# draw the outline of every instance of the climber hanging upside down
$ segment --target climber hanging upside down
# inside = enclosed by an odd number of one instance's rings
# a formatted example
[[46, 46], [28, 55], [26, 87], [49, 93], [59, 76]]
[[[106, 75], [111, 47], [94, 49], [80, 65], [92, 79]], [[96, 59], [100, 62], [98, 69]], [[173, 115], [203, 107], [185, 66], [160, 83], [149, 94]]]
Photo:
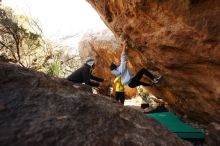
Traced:
[[[149, 71], [147, 69], [143, 68], [138, 71], [135, 76], [132, 75], [130, 71], [127, 67], [127, 57], [128, 43], [127, 39], [122, 38], [123, 44], [123, 50], [121, 54], [121, 61], [119, 66], [113, 63], [111, 63], [110, 68], [112, 74], [116, 76], [121, 76], [121, 80], [124, 85], [128, 85], [129, 87], [134, 88], [141, 85], [146, 86], [150, 86], [154, 84], [159, 82], [162, 78], [162, 76], [156, 77]], [[144, 75], [150, 78], [151, 79], [151, 83], [148, 83], [140, 81], [143, 75]]]

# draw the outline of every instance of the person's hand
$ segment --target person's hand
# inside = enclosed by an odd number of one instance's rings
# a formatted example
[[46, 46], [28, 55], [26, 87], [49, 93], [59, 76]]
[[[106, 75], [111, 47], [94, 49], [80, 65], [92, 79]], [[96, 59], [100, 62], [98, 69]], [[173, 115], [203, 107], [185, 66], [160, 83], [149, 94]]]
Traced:
[[130, 43], [126, 40], [123, 40], [122, 44], [124, 48], [128, 48], [128, 43]]
[[126, 44], [126, 47], [125, 45], [123, 49], [126, 51], [128, 51], [128, 46]]

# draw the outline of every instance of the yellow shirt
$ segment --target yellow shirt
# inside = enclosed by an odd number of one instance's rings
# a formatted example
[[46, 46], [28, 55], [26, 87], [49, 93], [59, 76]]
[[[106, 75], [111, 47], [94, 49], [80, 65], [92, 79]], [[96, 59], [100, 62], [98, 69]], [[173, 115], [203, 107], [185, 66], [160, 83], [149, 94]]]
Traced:
[[119, 76], [117, 77], [116, 77], [114, 81], [115, 87], [115, 91], [118, 92], [124, 92], [124, 86], [121, 81], [121, 77]]

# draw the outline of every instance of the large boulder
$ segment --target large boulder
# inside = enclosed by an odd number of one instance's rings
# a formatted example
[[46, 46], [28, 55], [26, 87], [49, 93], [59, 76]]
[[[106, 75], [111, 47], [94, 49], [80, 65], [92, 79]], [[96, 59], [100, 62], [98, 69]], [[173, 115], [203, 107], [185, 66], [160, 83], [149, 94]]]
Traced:
[[142, 66], [156, 71], [164, 75], [163, 81], [154, 87], [149, 89], [154, 95], [167, 101], [176, 112], [186, 115], [190, 118], [207, 124], [211, 121], [220, 122], [220, 72], [220, 50], [220, 0], [214, 0], [210, 1], [206, 0], [123, 0], [105, 0], [101, 1], [93, 0], [87, 0], [96, 10], [106, 24], [112, 31], [117, 38], [123, 33], [128, 38], [131, 45], [129, 52], [129, 59], [135, 73]]
[[80, 85], [74, 84], [64, 79], [54, 79], [49, 77], [42, 73], [35, 72], [12, 64], [0, 63], [0, 130], [0, 146], [62, 146], [60, 145], [68, 146], [102, 146], [106, 145], [113, 146], [123, 146], [127, 145], [132, 146], [160, 145], [167, 146], [177, 146], [175, 145], [188, 146], [192, 144], [180, 139], [163, 127], [157, 122], [143, 114], [129, 108], [124, 107], [105, 96], [92, 94], [90, 88]]

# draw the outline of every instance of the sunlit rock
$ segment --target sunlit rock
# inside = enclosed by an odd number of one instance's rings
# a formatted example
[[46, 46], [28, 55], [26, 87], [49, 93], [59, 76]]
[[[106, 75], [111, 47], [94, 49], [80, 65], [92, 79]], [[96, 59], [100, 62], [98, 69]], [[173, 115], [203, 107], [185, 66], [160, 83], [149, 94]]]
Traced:
[[129, 51], [129, 59], [134, 72], [143, 66], [156, 71], [164, 75], [163, 81], [152, 88], [148, 88], [153, 94], [169, 103], [174, 110], [182, 115], [186, 114], [190, 118], [201, 122], [208, 123], [212, 121], [220, 122], [220, 65], [220, 45], [219, 41], [220, 37], [220, 0], [214, 0], [210, 1], [204, 0], [134, 0], [130, 1], [126, 0], [105, 0], [101, 1], [93, 0], [87, 0], [96, 10], [105, 23], [112, 31], [117, 38], [123, 33], [127, 36], [132, 47]]

